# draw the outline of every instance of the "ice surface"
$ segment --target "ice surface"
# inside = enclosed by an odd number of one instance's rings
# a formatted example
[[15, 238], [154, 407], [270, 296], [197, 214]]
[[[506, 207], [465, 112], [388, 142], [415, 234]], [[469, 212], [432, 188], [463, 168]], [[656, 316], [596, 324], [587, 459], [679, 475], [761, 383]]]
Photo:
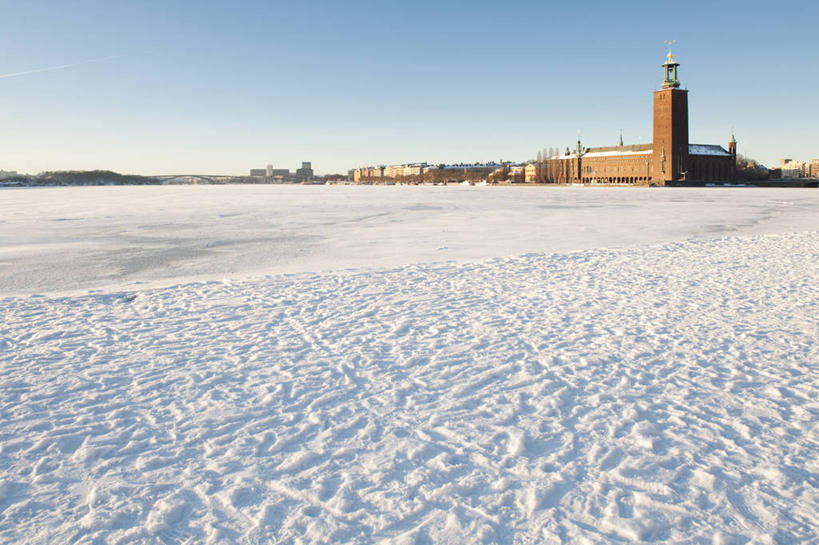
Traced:
[[[817, 376], [819, 321], [819, 242], [814, 191], [698, 190], [691, 191], [459, 189], [368, 188], [241, 188], [235, 202], [227, 188], [159, 188], [141, 193], [132, 188], [90, 191], [36, 190], [2, 194], [3, 279], [8, 293], [0, 304], [0, 543], [596, 543], [657, 542], [674, 544], [815, 543], [819, 537], [819, 382]], [[133, 281], [168, 283], [201, 273], [214, 274], [233, 260], [235, 277], [136, 290]], [[305, 260], [278, 235], [316, 236]], [[220, 244], [177, 259], [172, 250], [197, 238]], [[147, 266], [131, 270], [130, 252], [158, 250]], [[99, 258], [94, 268], [61, 255], [62, 249]], [[119, 284], [128, 288], [66, 295], [57, 292]], [[266, 225], [281, 226], [271, 242], [255, 242]], [[332, 270], [344, 251], [358, 271]], [[445, 236], [451, 249], [438, 264], [434, 247]], [[243, 261], [252, 250], [273, 254], [256, 263]], [[48, 271], [42, 256], [50, 256], [63, 271]], [[151, 247], [141, 225], [156, 226]], [[84, 282], [79, 271], [98, 272]], [[10, 281], [28, 270], [29, 280]]]
[[196, 279], [251, 278], [267, 274], [378, 267], [453, 260], [463, 262], [535, 252], [562, 252], [603, 247], [621, 247], [714, 236], [787, 232], [818, 229], [819, 192], [805, 189], [725, 189], [450, 187], [248, 186], [98, 187], [0, 190], [0, 294], [81, 293], [91, 289], [119, 290], [171, 285]]

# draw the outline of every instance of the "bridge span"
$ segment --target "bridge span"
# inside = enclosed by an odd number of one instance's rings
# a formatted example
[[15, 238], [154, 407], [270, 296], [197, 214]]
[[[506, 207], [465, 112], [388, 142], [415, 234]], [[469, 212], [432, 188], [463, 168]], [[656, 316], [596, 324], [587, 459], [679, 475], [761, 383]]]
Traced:
[[237, 182], [252, 179], [248, 176], [213, 175], [206, 174], [174, 174], [170, 175], [165, 175], [153, 176], [157, 179], [169, 184], [212, 183], [226, 183]]

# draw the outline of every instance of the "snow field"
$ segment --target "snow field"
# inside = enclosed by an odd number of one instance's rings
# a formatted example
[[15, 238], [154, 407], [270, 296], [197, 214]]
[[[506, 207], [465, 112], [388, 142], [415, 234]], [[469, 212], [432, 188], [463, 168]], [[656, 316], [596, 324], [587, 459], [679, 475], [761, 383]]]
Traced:
[[598, 543], [659, 542], [676, 544], [815, 543], [819, 540], [819, 382], [817, 375], [819, 323], [819, 233], [805, 232], [689, 241], [613, 250], [595, 249], [563, 254], [533, 254], [461, 264], [412, 265], [362, 273], [291, 274], [248, 281], [205, 282], [158, 289], [64, 297], [7, 297], [0, 304], [0, 543]]

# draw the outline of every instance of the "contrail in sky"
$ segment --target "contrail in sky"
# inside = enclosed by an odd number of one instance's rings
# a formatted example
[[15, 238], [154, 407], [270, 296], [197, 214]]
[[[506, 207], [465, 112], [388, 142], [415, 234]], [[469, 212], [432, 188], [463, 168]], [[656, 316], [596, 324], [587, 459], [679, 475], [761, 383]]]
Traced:
[[59, 70], [95, 63], [101, 62], [118, 58], [120, 56], [109, 56], [107, 57], [92, 59], [69, 64], [54, 66], [19, 72], [4, 74], [0, 74], [0, 79], [4, 79], [26, 75], [39, 73]]

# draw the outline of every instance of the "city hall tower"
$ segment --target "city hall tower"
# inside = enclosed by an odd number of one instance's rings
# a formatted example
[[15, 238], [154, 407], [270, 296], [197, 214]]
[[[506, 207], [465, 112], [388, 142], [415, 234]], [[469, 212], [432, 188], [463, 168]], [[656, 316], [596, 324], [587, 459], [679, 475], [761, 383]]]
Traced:
[[689, 147], [687, 90], [679, 88], [678, 69], [679, 65], [674, 59], [670, 50], [666, 62], [662, 65], [664, 76], [661, 89], [654, 92], [652, 168], [652, 182], [657, 185], [663, 185], [687, 179]]

